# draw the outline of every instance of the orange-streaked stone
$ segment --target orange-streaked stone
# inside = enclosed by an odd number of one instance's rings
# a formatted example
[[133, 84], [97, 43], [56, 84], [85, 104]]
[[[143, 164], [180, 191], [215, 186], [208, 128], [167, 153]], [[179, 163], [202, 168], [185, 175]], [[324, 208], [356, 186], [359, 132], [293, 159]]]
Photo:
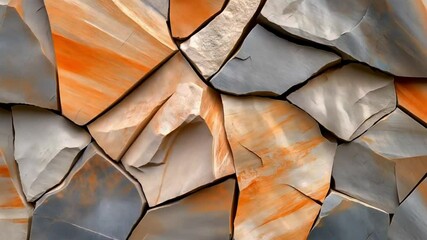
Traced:
[[408, 111], [413, 115], [427, 124], [427, 105], [426, 107], [427, 99], [427, 79], [417, 78], [407, 78], [397, 77], [395, 82], [399, 106], [400, 106]]
[[170, 38], [165, 19], [160, 13], [143, 1], [135, 0], [119, 0], [115, 1], [105, 0], [95, 0], [91, 1], [77, 0], [64, 1], [46, 0], [45, 2], [51, 26], [58, 68], [59, 87], [63, 114], [76, 123], [82, 125], [93, 119], [121, 97], [143, 77], [175, 51], [176, 47]]
[[185, 38], [189, 36], [199, 27], [211, 17], [216, 13], [220, 11], [224, 3], [224, 0], [170, 0], [170, 15], [171, 29], [173, 37], [180, 38]]

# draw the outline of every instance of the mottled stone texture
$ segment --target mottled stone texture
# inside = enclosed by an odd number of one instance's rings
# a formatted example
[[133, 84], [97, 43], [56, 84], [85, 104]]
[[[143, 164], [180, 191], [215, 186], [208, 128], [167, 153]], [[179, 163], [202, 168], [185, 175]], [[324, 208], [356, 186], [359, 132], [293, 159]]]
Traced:
[[56, 239], [94, 239], [98, 240], [117, 239], [126, 239], [130, 233], [134, 224], [138, 221], [145, 207], [145, 199], [138, 183], [133, 180], [128, 174], [104, 155], [93, 142], [88, 147], [83, 155], [73, 168], [63, 183], [42, 197], [37, 203], [33, 218], [31, 230], [31, 239], [37, 240]]
[[120, 0], [116, 1], [104, 0], [74, 0], [68, 1], [46, 0], [46, 6], [50, 21], [58, 67], [59, 89], [61, 97], [61, 106], [63, 114], [77, 124], [85, 124], [101, 113], [122, 96], [144, 76], [174, 52], [176, 48], [169, 35], [165, 18], [145, 1], [137, 0]]
[[425, 124], [427, 124], [427, 109], [426, 105], [427, 99], [427, 78], [397, 78], [395, 84], [396, 82], [396, 89], [398, 100], [399, 106], [406, 110], [413, 116], [421, 121]]

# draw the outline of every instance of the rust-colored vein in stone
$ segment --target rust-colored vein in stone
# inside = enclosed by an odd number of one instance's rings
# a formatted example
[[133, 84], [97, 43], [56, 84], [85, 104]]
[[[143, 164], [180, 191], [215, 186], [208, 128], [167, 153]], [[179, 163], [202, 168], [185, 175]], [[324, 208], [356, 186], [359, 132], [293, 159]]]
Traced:
[[417, 78], [407, 78], [397, 77], [395, 82], [398, 100], [398, 104], [405, 109], [421, 120], [427, 125], [427, 105], [426, 107], [427, 99], [427, 79]]

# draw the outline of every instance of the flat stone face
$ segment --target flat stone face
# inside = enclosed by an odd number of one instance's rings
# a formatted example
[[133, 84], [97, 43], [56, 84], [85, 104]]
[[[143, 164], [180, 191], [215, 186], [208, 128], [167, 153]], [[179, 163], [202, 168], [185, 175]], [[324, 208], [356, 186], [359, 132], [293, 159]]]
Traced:
[[387, 213], [363, 204], [337, 192], [331, 192], [323, 203], [318, 221], [311, 232], [308, 238], [310, 240], [341, 239], [355, 240], [368, 239], [387, 239], [387, 232], [389, 224], [389, 216]]
[[194, 83], [179, 84], [176, 91], [165, 103], [153, 117], [123, 157], [122, 161], [126, 168], [142, 185], [145, 195], [150, 206], [154, 206], [163, 202], [179, 196], [227, 175], [234, 173], [232, 158], [225, 137], [221, 104], [219, 96], [209, 88], [204, 88]]
[[224, 0], [170, 0], [170, 20], [172, 36], [176, 38], [185, 38], [189, 36], [204, 23], [215, 14], [220, 11], [224, 4]]
[[59, 87], [62, 111], [65, 116], [80, 125], [85, 124], [101, 113], [122, 96], [143, 77], [175, 51], [176, 47], [170, 38], [165, 19], [160, 13], [147, 2], [138, 0], [120, 1], [98, 0], [93, 1], [77, 0], [65, 1], [45, 0], [51, 26], [58, 67]]
[[250, 20], [254, 15], [260, 4], [261, 0], [230, 0], [224, 10], [217, 16], [205, 27], [179, 46], [184, 53], [194, 64], [203, 77], [208, 78], [216, 73], [227, 58], [238, 41], [242, 36], [244, 30]]
[[231, 223], [235, 184], [235, 180], [229, 179], [222, 183], [217, 184], [211, 187], [203, 189], [184, 198], [176, 202], [163, 206], [149, 210], [132, 233], [129, 240], [139, 240], [141, 239], [152, 240], [199, 239], [230, 239], [231, 231], [230, 227]]
[[65, 118], [54, 113], [46, 110], [28, 106], [14, 106], [12, 109], [15, 134], [15, 148], [14, 155], [19, 167], [23, 190], [28, 201], [34, 201], [46, 191], [60, 182], [65, 176], [73, 164], [78, 153], [90, 142], [91, 138], [89, 134], [83, 129], [75, 125]]
[[426, 124], [427, 124], [427, 109], [425, 105], [427, 101], [427, 79], [423, 78], [397, 78], [395, 84], [396, 82], [396, 90], [398, 99], [398, 103], [400, 107], [404, 108], [417, 118]]
[[235, 222], [235, 239], [305, 239], [321, 207], [312, 199], [323, 201], [329, 189], [333, 160], [336, 144], [328, 141], [321, 135], [320, 130], [316, 122], [307, 114], [285, 101], [253, 97], [233, 97], [222, 95], [227, 136], [233, 153], [240, 192], [238, 207]]
[[263, 28], [262, 26], [256, 25], [245, 39], [242, 46], [236, 56], [227, 63], [211, 81], [212, 85], [217, 89], [226, 92], [239, 95], [244, 94], [280, 95], [288, 90], [293, 86], [305, 81], [324, 67], [336, 63], [341, 59], [336, 54], [313, 48], [293, 43], [279, 37]]
[[30, 1], [28, 0], [12, 0], [14, 1], [0, 2], [1, 29], [0, 34], [0, 55], [5, 57], [0, 58], [0, 103], [18, 103], [34, 105], [50, 109], [58, 109], [57, 90], [55, 61], [53, 55], [49, 25], [46, 14], [43, 8], [43, 2], [39, 0]]
[[427, 41], [425, 37], [427, 29], [425, 0], [418, 0], [407, 2], [392, 0], [380, 0], [376, 1], [366, 0], [355, 1], [349, 0], [320, 0], [295, 1], [291, 0], [267, 0], [261, 14], [269, 24], [297, 36], [335, 47], [359, 61], [365, 62], [372, 66], [399, 76], [420, 77], [427, 76], [427, 69], [423, 60], [427, 58]]
[[427, 211], [427, 179], [424, 179], [417, 187], [408, 197], [406, 200], [404, 200], [396, 211], [391, 223], [388, 234], [388, 239], [394, 240], [407, 239], [424, 239], [427, 234], [427, 228], [425, 227], [427, 224], [427, 217], [426, 219]]
[[291, 102], [308, 113], [327, 129], [343, 140], [350, 141], [357, 137], [368, 129], [377, 121], [394, 110], [396, 106], [396, 95], [394, 87], [393, 77], [391, 77], [361, 64], [349, 64], [340, 68], [328, 71], [309, 81], [306, 85], [289, 95], [288, 98]]
[[102, 154], [96, 145], [90, 144], [83, 155], [73, 168], [63, 183], [42, 197], [37, 203], [32, 222], [31, 233], [31, 239], [37, 240], [54, 239], [126, 239], [141, 215], [145, 207], [145, 201], [139, 185], [119, 167]]
[[396, 176], [397, 189], [400, 203], [401, 203], [416, 186], [422, 179], [427, 172], [427, 156], [422, 156], [420, 157], [415, 157], [409, 158], [397, 159], [395, 168]]

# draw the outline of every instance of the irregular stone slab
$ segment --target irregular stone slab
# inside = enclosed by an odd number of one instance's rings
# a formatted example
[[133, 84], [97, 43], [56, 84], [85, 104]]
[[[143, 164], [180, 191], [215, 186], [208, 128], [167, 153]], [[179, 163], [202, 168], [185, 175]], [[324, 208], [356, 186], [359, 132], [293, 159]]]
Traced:
[[171, 0], [170, 5], [170, 21], [172, 36], [176, 38], [187, 38], [204, 23], [215, 14], [220, 11], [224, 4], [224, 0]]
[[341, 59], [336, 54], [314, 48], [296, 44], [283, 39], [268, 31], [259, 25], [256, 25], [245, 39], [242, 46], [237, 54], [212, 78], [211, 83], [215, 88], [229, 93], [241, 95], [243, 94], [280, 95], [288, 90], [293, 86], [302, 83], [325, 67], [336, 63]]
[[256, 12], [262, 0], [229, 0], [227, 5], [221, 13], [212, 20], [209, 24], [186, 41], [179, 46], [181, 50], [194, 64], [198, 70], [206, 79], [213, 75], [218, 71], [233, 49], [238, 41], [242, 36], [244, 30], [250, 20]]
[[169, 16], [168, 10], [169, 12], [169, 0], [145, 0], [146, 4], [147, 3], [157, 10], [164, 18], [164, 19], [168, 19], [169, 18], [168, 14]]
[[235, 180], [229, 179], [222, 183], [201, 190], [181, 200], [158, 208], [150, 209], [139, 223], [129, 238], [130, 240], [151, 239], [173, 240], [178, 239], [230, 239], [231, 231], [230, 227], [231, 225]]
[[387, 72], [400, 76], [419, 77], [427, 76], [427, 69], [424, 61], [427, 57], [427, 41], [425, 37], [427, 33], [427, 24], [425, 20], [427, 16], [425, 0], [418, 0], [409, 2], [392, 0], [364, 0], [356, 1], [348, 0], [344, 1], [340, 0], [306, 0], [302, 1], [288, 0], [268, 0], [261, 12], [267, 23], [294, 35], [327, 45], [335, 47], [359, 61], [363, 62]]
[[398, 101], [399, 106], [408, 111], [414, 116], [426, 124], [427, 124], [427, 108], [424, 106], [427, 101], [427, 79], [419, 78], [396, 78], [396, 89]]
[[382, 211], [357, 201], [346, 196], [333, 191], [326, 198], [323, 204], [320, 212], [319, 219], [307, 239], [311, 240], [342, 239], [354, 240], [369, 239], [387, 239], [387, 234], [389, 223], [389, 215]]
[[0, 8], [1, 23], [0, 40], [0, 54], [7, 57], [0, 58], [0, 102], [5, 103], [20, 103], [34, 105], [50, 109], [58, 109], [56, 74], [56, 69], [51, 38], [49, 25], [46, 13], [44, 9], [42, 0], [14, 0], [10, 1], [0, 1]]
[[323, 137], [317, 124], [311, 117], [296, 107], [285, 101], [253, 97], [234, 97], [222, 95], [227, 136], [233, 153], [234, 160], [240, 192], [235, 222], [235, 239], [305, 239], [308, 234], [321, 207], [313, 200], [323, 201], [329, 189], [333, 160], [337, 144], [330, 142]]
[[392, 214], [399, 203], [396, 180], [396, 163], [405, 158], [420, 156], [427, 156], [427, 130], [400, 110], [396, 109], [393, 113], [384, 118], [372, 127], [365, 133], [357, 139], [350, 143], [340, 145], [335, 156], [333, 171], [333, 175], [336, 190], [343, 192], [355, 198], [386, 211]]
[[78, 127], [63, 117], [46, 110], [28, 106], [12, 106], [14, 130], [15, 128], [15, 150], [14, 155], [18, 165], [24, 191], [27, 201], [33, 201], [40, 197], [44, 192], [58, 184], [65, 176], [73, 164], [78, 153], [89, 144], [91, 137], [85, 130]]
[[175, 51], [176, 47], [170, 38], [165, 18], [146, 1], [134, 0], [122, 1], [96, 0], [92, 1], [80, 0], [63, 1], [47, 0], [45, 2], [51, 25], [58, 67], [59, 89], [61, 96], [61, 107], [64, 115], [75, 123], [82, 125], [90, 121], [110, 106], [126, 93], [143, 77], [166, 59]]
[[400, 206], [397, 209], [390, 226], [388, 234], [388, 239], [394, 240], [409, 239], [424, 239], [427, 234], [427, 217], [427, 178], [425, 178]]
[[32, 207], [27, 204], [22, 190], [16, 165], [13, 155], [13, 136], [12, 115], [10, 111], [2, 109], [0, 109], [0, 239], [17, 240], [27, 240], [29, 218], [32, 216]]
[[220, 97], [211, 89], [201, 87], [193, 83], [179, 84], [176, 91], [154, 116], [123, 157], [122, 161], [126, 168], [141, 184], [149, 205], [153, 206], [174, 198], [228, 175], [234, 173], [232, 156], [225, 138], [223, 125]]
[[43, 196], [37, 203], [32, 222], [31, 235], [31, 240], [60, 239], [95, 239], [99, 240], [114, 239], [126, 239], [146, 207], [145, 200], [139, 184], [135, 181], [122, 169], [111, 161], [100, 151], [99, 147], [91, 143], [65, 180], [53, 190]]
[[398, 191], [399, 200], [401, 203], [416, 186], [422, 179], [427, 172], [427, 156], [421, 156], [423, 157], [418, 157], [399, 159], [396, 162], [395, 170], [396, 174], [397, 191]]
[[350, 141], [357, 137], [364, 132], [380, 119], [391, 112], [396, 108], [396, 95], [394, 86], [393, 77], [384, 74], [380, 72], [371, 70], [369, 67], [359, 64], [349, 64], [340, 68], [328, 71], [309, 81], [306, 85], [289, 95], [288, 98], [291, 102], [308, 113], [322, 125], [343, 140]]

